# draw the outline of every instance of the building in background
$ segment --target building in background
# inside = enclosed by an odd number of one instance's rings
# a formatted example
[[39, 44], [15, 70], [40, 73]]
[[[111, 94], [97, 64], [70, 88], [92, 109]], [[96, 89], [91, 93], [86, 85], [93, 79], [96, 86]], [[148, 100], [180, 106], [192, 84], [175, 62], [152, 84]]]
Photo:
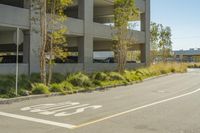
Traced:
[[196, 49], [192, 48], [188, 50], [182, 50], [174, 51], [174, 56], [176, 60], [176, 61], [189, 62], [200, 62], [200, 48]]
[[[106, 70], [112, 70], [117, 67], [116, 63], [107, 63], [95, 61], [95, 55], [98, 55], [98, 52], [101, 53], [105, 51], [110, 53], [112, 50], [112, 32], [113, 34], [112, 28], [107, 24], [113, 23], [114, 9], [113, 0], [74, 0], [74, 4], [66, 9], [66, 15], [68, 16], [68, 20], [65, 23], [69, 31], [66, 35], [68, 42], [68, 46], [67, 48], [70, 54], [69, 58], [64, 62], [58, 61], [54, 68], [54, 72], [60, 72], [64, 73], [69, 72], [84, 71], [88, 72]], [[40, 24], [39, 19], [33, 19], [36, 18], [40, 18], [40, 14], [36, 4], [34, 4], [34, 0], [0, 0], [0, 74], [15, 73], [16, 51], [16, 46], [13, 40], [13, 35], [16, 30], [16, 28], [20, 28], [23, 32], [24, 36], [24, 40], [18, 49], [20, 50], [19, 55], [19, 72], [26, 74], [30, 73], [39, 72], [39, 48], [41, 45], [40, 28]], [[135, 63], [133, 61], [127, 64], [127, 68], [133, 68], [143, 66], [149, 63], [150, 47], [150, 0], [136, 0], [136, 5], [139, 9], [140, 13], [140, 18], [132, 21], [139, 22], [140, 27], [139, 30], [130, 30], [130, 34], [133, 34], [137, 43], [134, 47], [130, 48], [130, 51], [140, 51], [141, 59], [139, 63]]]

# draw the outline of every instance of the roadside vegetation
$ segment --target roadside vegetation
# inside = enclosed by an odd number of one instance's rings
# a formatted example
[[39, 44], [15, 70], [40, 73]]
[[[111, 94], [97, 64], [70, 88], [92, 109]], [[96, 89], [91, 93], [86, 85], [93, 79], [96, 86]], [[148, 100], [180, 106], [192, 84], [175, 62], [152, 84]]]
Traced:
[[[66, 94], [70, 94], [80, 92], [89, 92], [94, 90], [97, 88], [102, 88], [113, 87], [119, 85], [124, 85], [131, 84], [143, 81], [144, 79], [149, 78], [154, 76], [158, 76], [163, 74], [174, 73], [183, 73], [187, 71], [187, 66], [186, 64], [170, 63], [161, 63], [154, 65], [149, 66], [151, 67], [142, 68], [135, 70], [126, 70], [122, 75], [118, 72], [99, 72], [88, 74], [87, 74], [80, 72], [71, 74], [61, 75], [63, 74], [54, 73], [52, 76], [52, 83], [48, 86], [44, 85], [40, 79], [40, 73], [36, 74], [36, 73], [33, 74], [29, 77], [25, 75], [21, 75], [19, 78], [19, 96], [24, 96], [42, 94], [46, 94], [57, 93], [65, 95]], [[15, 75], [1, 75], [0, 78], [0, 97], [3, 98], [10, 98], [15, 97]]]
[[200, 68], [200, 63], [188, 63], [188, 68]]

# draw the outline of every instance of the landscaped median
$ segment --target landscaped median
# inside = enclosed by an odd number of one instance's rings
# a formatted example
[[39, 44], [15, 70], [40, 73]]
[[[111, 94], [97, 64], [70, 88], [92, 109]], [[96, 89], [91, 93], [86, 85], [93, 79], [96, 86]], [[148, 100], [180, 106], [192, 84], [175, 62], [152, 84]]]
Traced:
[[[21, 75], [19, 78], [19, 96], [25, 96], [43, 94], [51, 95], [52, 94], [63, 94], [63, 95], [75, 93], [80, 92], [86, 92], [95, 90], [99, 89], [103, 89], [116, 86], [123, 85], [133, 84], [134, 83], [143, 81], [144, 79], [170, 73], [183, 73], [187, 71], [187, 65], [185, 64], [179, 63], [162, 63], [158, 64], [149, 66], [151, 67], [141, 68], [136, 70], [132, 70], [126, 71], [122, 74], [115, 72], [98, 72], [90, 74], [85, 74], [80, 72], [76, 73], [63, 75], [55, 73], [53, 75], [52, 85], [47, 86], [41, 83], [40, 80], [39, 74], [33, 74], [29, 77], [25, 75]], [[0, 98], [11, 98], [16, 97], [15, 94], [15, 76], [13, 75], [1, 75], [0, 78]]]
[[188, 64], [188, 68], [200, 68], [200, 63], [188, 63], [187, 66]]

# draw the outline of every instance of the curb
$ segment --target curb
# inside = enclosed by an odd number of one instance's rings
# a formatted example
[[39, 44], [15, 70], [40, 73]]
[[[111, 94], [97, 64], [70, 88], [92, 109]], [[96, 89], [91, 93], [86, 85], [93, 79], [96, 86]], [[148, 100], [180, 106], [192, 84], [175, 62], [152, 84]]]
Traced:
[[167, 74], [163, 74], [158, 76], [154, 76], [143, 80], [143, 81], [147, 81], [159, 78], [172, 75], [173, 74], [175, 73], [169, 73]]
[[[113, 85], [108, 86], [104, 87], [98, 87], [93, 90], [80, 90], [75, 93], [67, 93], [70, 94], [83, 93], [87, 93], [95, 91], [102, 91], [107, 90], [113, 88], [119, 87], [132, 85], [138, 83], [145, 82], [143, 81], [148, 81], [159, 78], [171, 75], [174, 73], [168, 73], [170, 74], [165, 74], [161, 75], [148, 78], [144, 79], [141, 81], [136, 81], [125, 84]], [[48, 97], [59, 96], [63, 95], [64, 94], [57, 93], [53, 93], [51, 94], [46, 94], [36, 95], [24, 96], [15, 98], [5, 99], [0, 99], [0, 105], [3, 104], [11, 104], [17, 102], [21, 102], [23, 101], [36, 99]]]
[[2, 99], [0, 100], [0, 104], [11, 104], [15, 102], [22, 102], [23, 101], [37, 99], [42, 98], [55, 96], [59, 96], [60, 94], [55, 93], [53, 94], [49, 94], [51, 95], [46, 94], [36, 95], [25, 96], [13, 98], [7, 99]]

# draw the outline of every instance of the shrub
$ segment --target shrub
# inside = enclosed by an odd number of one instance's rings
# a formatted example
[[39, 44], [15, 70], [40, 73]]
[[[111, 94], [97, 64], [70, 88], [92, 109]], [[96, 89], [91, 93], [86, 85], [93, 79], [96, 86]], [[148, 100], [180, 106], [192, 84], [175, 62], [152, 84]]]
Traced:
[[40, 83], [41, 82], [40, 75], [39, 73], [33, 73], [30, 75], [30, 79], [31, 83]]
[[78, 86], [74, 86], [70, 83], [68, 81], [64, 81], [60, 84], [62, 84], [63, 88], [64, 91], [68, 93], [75, 93], [82, 89], [82, 88]]
[[125, 81], [126, 79], [119, 73], [115, 72], [111, 72], [108, 74], [110, 78], [110, 80], [121, 80]]
[[47, 86], [41, 83], [35, 83], [37, 84], [33, 84], [32, 90], [32, 94], [50, 94], [50, 92]]
[[176, 69], [172, 67], [171, 70], [172, 73], [175, 73], [176, 71]]
[[97, 72], [99, 73], [95, 73], [92, 75], [92, 79], [97, 80], [104, 81], [109, 80], [109, 77], [106, 73], [102, 72]]
[[136, 72], [137, 77], [138, 76], [142, 79], [147, 78], [153, 76], [153, 73], [147, 68], [141, 68], [143, 69], [138, 69]]
[[128, 82], [139, 81], [143, 80], [142, 79], [140, 75], [139, 77], [136, 73], [136, 71], [125, 71], [124, 76]]
[[19, 88], [21, 88], [21, 90], [31, 90], [31, 82], [30, 77], [29, 77], [26, 75], [22, 75], [20, 76], [19, 77], [19, 82], [18, 80], [19, 84], [18, 82]]
[[59, 83], [65, 80], [66, 79], [65, 75], [57, 73], [53, 73], [52, 76], [52, 83]]
[[93, 83], [95, 86], [102, 86], [102, 81], [98, 80], [94, 80]]
[[63, 88], [62, 84], [54, 83], [50, 85], [50, 91], [53, 92], [63, 92], [64, 91]]
[[161, 69], [163, 70], [160, 70], [161, 74], [167, 74], [169, 72], [165, 69]]
[[3, 75], [1, 76], [0, 77], [0, 94], [7, 94], [15, 91], [14, 90], [13, 88], [15, 87], [15, 76], [13, 75]]
[[88, 76], [80, 72], [75, 74], [69, 75], [69, 77], [67, 79], [68, 82], [75, 86], [84, 87], [91, 87], [92, 86], [92, 82]]
[[18, 94], [21, 96], [26, 96], [30, 95], [30, 92], [28, 90], [21, 88], [20, 87]]

